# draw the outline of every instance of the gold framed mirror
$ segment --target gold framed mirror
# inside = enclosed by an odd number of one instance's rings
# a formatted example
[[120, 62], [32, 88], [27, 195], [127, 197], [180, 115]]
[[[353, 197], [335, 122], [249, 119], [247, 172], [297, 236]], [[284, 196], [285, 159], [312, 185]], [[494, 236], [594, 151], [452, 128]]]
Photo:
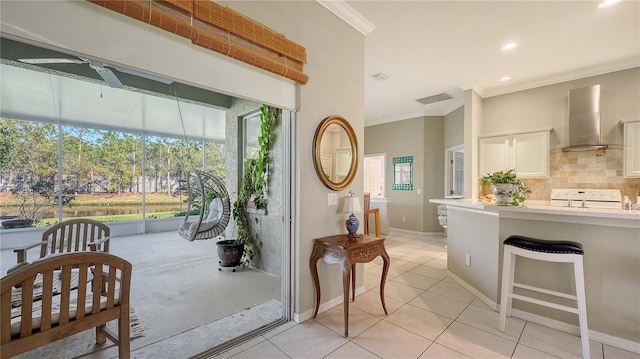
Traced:
[[336, 191], [345, 189], [351, 183], [355, 176], [357, 170], [358, 160], [358, 150], [357, 139], [354, 131], [349, 122], [341, 116], [334, 115], [326, 118], [322, 121], [315, 132], [313, 145], [314, 165], [317, 174], [322, 183], [328, 188]]

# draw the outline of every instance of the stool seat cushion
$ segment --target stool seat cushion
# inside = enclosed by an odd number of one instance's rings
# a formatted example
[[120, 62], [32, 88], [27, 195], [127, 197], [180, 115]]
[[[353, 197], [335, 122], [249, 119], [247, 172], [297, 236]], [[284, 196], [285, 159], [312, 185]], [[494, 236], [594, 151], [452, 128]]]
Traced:
[[511, 235], [503, 243], [505, 245], [509, 245], [528, 250], [547, 253], [570, 254], [584, 255], [582, 244], [570, 241], [559, 241], [543, 240], [517, 235]]

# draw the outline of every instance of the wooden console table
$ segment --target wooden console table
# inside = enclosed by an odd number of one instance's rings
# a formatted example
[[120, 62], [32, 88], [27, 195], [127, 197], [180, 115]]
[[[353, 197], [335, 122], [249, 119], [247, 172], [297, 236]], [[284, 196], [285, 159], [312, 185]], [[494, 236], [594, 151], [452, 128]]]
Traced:
[[384, 294], [384, 289], [390, 261], [389, 257], [384, 246], [384, 238], [375, 237], [366, 235], [360, 235], [355, 238], [351, 238], [346, 235], [338, 235], [315, 239], [314, 248], [310, 260], [310, 265], [312, 277], [314, 281], [316, 293], [316, 300], [313, 318], [317, 316], [320, 303], [321, 294], [317, 266], [317, 262], [321, 257], [327, 264], [332, 264], [336, 263], [341, 265], [343, 274], [344, 314], [344, 319], [345, 337], [348, 337], [349, 293], [350, 289], [348, 284], [351, 284], [352, 300], [355, 301], [355, 284], [356, 280], [355, 271], [355, 264], [370, 262], [380, 255], [383, 260], [383, 268], [380, 287], [380, 297], [385, 314], [388, 314], [385, 303]]

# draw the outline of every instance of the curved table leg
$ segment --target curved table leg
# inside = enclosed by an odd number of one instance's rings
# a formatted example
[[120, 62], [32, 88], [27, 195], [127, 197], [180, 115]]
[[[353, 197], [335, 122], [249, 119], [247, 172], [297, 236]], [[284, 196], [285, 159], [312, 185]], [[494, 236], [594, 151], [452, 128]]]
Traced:
[[383, 246], [381, 256], [383, 259], [383, 270], [381, 278], [380, 289], [380, 296], [385, 315], [387, 315], [388, 314], [385, 302], [384, 291], [386, 280], [387, 275], [390, 264], [390, 259], [388, 254], [387, 253], [385, 248]]
[[351, 285], [352, 297], [352, 301], [355, 301], [355, 293], [356, 275], [356, 264], [352, 264], [351, 267]]
[[348, 262], [344, 262], [342, 268], [343, 272], [343, 276], [344, 308], [344, 321], [345, 337], [348, 337], [348, 328], [349, 306], [349, 285], [351, 281], [350, 274], [351, 276], [351, 271], [356, 265], [349, 265]]
[[313, 253], [310, 259], [310, 265], [311, 273], [315, 288], [316, 294], [315, 308], [313, 318], [316, 318], [319, 308], [320, 300], [321, 296], [319, 278], [317, 268], [317, 261], [322, 256], [318, 254], [315, 246]]

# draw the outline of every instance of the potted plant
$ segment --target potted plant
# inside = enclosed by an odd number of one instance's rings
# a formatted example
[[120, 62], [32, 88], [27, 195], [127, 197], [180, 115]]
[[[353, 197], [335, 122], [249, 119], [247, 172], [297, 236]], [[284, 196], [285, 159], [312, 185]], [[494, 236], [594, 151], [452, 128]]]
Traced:
[[232, 215], [237, 228], [237, 234], [235, 240], [225, 240], [217, 242], [219, 258], [222, 266], [236, 266], [240, 264], [243, 258], [248, 262], [253, 261], [258, 251], [258, 245], [250, 230], [250, 225], [247, 208], [253, 208], [266, 211], [267, 207], [267, 199], [266, 199], [270, 158], [269, 153], [271, 148], [272, 138], [271, 129], [279, 117], [281, 111], [274, 107], [263, 105], [260, 112], [261, 126], [261, 133], [258, 138], [259, 150], [256, 158], [245, 159], [243, 175], [240, 182], [237, 198], [233, 204]]
[[[37, 179], [39, 180], [28, 181], [24, 182], [22, 188], [13, 187], [10, 191], [11, 194], [16, 200], [19, 212], [18, 218], [2, 221], [3, 228], [13, 228], [30, 227], [40, 222], [46, 212], [58, 205], [58, 191], [54, 189], [54, 184], [53, 180]], [[65, 186], [62, 191], [62, 205], [70, 207], [76, 195], [75, 191], [70, 189]]]
[[512, 169], [505, 172], [501, 171], [494, 172], [489, 174], [483, 175], [482, 180], [484, 184], [490, 185], [496, 201], [496, 205], [507, 206], [507, 205], [518, 206], [522, 206], [525, 200], [527, 195], [531, 193], [530, 189], [524, 185], [522, 181], [518, 179], [514, 169]]

